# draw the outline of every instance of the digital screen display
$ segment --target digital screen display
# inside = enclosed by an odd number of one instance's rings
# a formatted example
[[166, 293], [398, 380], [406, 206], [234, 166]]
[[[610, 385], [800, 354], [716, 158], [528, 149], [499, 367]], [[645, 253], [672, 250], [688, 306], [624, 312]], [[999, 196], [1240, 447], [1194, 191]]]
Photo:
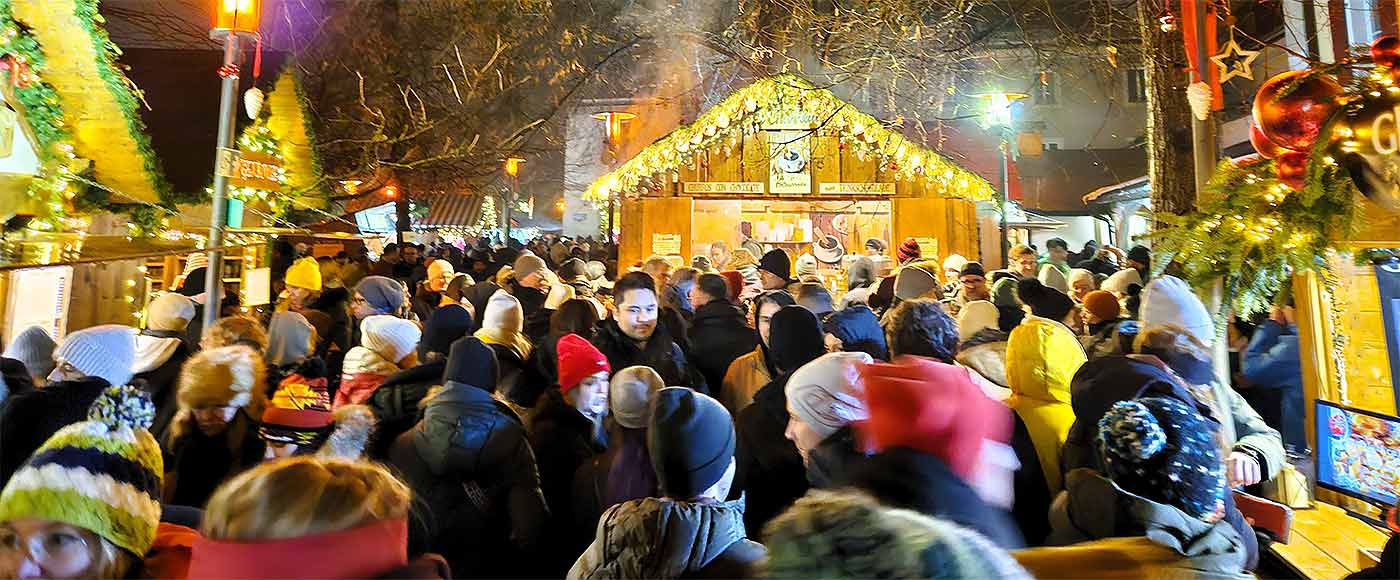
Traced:
[[1400, 419], [1343, 407], [1324, 401], [1316, 401], [1317, 434], [1316, 473], [1318, 486], [1384, 506], [1395, 506], [1397, 499], [1397, 476], [1400, 472]]
[[356, 212], [355, 217], [357, 226], [361, 233], [369, 234], [374, 233], [391, 233], [396, 231], [396, 218], [395, 207], [393, 203], [388, 203]]

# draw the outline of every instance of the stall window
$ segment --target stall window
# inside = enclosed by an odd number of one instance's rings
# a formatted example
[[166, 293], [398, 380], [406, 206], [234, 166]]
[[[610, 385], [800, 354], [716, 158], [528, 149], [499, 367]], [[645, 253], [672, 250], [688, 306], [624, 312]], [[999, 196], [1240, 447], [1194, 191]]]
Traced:
[[1381, 34], [1380, 16], [1376, 0], [1344, 0], [1348, 39], [1355, 44], [1369, 43]]
[[1139, 68], [1133, 68], [1126, 71], [1126, 78], [1127, 100], [1130, 103], [1143, 103], [1147, 101], [1146, 86], [1145, 69]]

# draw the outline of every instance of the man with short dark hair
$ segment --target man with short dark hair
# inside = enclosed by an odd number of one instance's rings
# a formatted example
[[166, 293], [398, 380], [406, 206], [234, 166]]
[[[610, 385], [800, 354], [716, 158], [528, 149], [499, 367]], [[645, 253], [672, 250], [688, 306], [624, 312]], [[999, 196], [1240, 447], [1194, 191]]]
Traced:
[[379, 260], [375, 262], [370, 271], [371, 275], [381, 276], [389, 278], [394, 278], [394, 269], [400, 261], [399, 248], [398, 244], [394, 243], [389, 243], [383, 247]]
[[[393, 267], [394, 278], [403, 281], [411, 281], [417, 271], [421, 266], [421, 260], [420, 249], [416, 244], [410, 243], [406, 243], [399, 248], [400, 261]], [[409, 286], [411, 292], [413, 286]]]
[[615, 311], [610, 318], [600, 323], [600, 327], [592, 342], [607, 358], [612, 368], [620, 369], [636, 365], [649, 366], [659, 374], [668, 386], [688, 386], [705, 393], [705, 379], [686, 360], [683, 351], [659, 320], [661, 310], [653, 279], [644, 272], [629, 272], [618, 279], [614, 286]]
[[1041, 270], [1046, 266], [1051, 266], [1059, 270], [1061, 274], [1068, 274], [1070, 267], [1068, 263], [1070, 256], [1069, 247], [1066, 241], [1059, 237], [1051, 239], [1046, 242], [1047, 254], [1046, 258], [1040, 262]]
[[691, 360], [718, 399], [722, 393], [717, 392], [721, 389], [725, 374], [734, 360], [751, 351], [757, 346], [757, 337], [753, 329], [748, 325], [744, 310], [728, 300], [728, 287], [723, 276], [716, 274], [702, 274], [691, 288], [690, 297], [696, 308], [689, 331], [691, 346]]

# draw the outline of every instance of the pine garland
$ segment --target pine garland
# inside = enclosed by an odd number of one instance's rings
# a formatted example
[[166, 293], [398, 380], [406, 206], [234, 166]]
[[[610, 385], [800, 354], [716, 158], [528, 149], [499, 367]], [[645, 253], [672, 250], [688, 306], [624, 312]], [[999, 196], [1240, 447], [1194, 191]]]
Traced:
[[1314, 151], [1318, 161], [1310, 164], [1309, 177], [1303, 191], [1294, 191], [1277, 179], [1273, 161], [1254, 159], [1240, 162], [1222, 161], [1207, 188], [1213, 200], [1202, 204], [1198, 211], [1182, 216], [1161, 213], [1159, 220], [1166, 224], [1147, 236], [1154, 241], [1155, 262], [1163, 267], [1174, 260], [1181, 266], [1185, 280], [1195, 287], [1207, 287], [1217, 279], [1224, 279], [1227, 301], [1222, 307], [1233, 306], [1236, 313], [1247, 316], [1264, 310], [1282, 296], [1293, 273], [1303, 271], [1324, 271], [1329, 267], [1322, 257], [1336, 242], [1354, 237], [1359, 225], [1360, 209], [1355, 188], [1345, 171], [1321, 151]]

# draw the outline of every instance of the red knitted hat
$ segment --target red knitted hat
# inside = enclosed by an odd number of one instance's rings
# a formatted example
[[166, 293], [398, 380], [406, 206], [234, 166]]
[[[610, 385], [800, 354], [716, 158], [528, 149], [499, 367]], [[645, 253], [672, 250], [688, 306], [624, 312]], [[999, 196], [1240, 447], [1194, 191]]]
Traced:
[[726, 270], [719, 273], [726, 279], [727, 284], [728, 298], [730, 302], [738, 303], [744, 284], [743, 274], [736, 270]]
[[610, 366], [605, 356], [589, 342], [576, 334], [567, 334], [557, 341], [558, 379], [561, 393], [566, 393], [579, 385], [584, 378], [599, 372], [611, 372]]
[[865, 365], [862, 373], [865, 385], [864, 396], [870, 418], [859, 425], [865, 438], [877, 452], [894, 447], [906, 447], [929, 453], [942, 459], [964, 479], [970, 478], [977, 467], [985, 440], [1008, 442], [1011, 429], [1010, 410], [1004, 406], [988, 398], [972, 381], [966, 369], [921, 357], [901, 356], [893, 362]]
[[1110, 321], [1119, 318], [1121, 311], [1121, 307], [1117, 297], [1110, 292], [1101, 290], [1096, 290], [1090, 292], [1083, 297], [1083, 305], [1086, 309], [1101, 321]]
[[921, 249], [917, 240], [912, 237], [908, 237], [896, 248], [896, 253], [899, 263], [904, 263], [921, 257]]

